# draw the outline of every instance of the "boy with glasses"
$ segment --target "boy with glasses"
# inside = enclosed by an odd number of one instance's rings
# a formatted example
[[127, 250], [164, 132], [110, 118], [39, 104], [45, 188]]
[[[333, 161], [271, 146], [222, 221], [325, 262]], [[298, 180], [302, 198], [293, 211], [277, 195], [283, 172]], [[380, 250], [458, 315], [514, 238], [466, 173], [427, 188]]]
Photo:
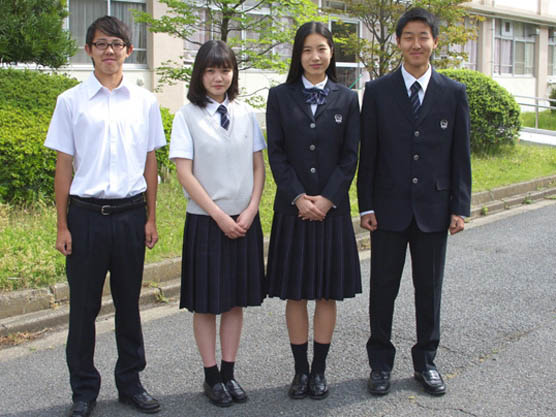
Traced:
[[93, 363], [95, 340], [95, 320], [101, 305], [102, 290], [106, 274], [110, 270], [110, 285], [115, 308], [116, 338], [118, 353], [115, 376], [120, 401], [148, 414], [160, 411], [160, 404], [146, 392], [139, 379], [139, 373], [146, 365], [138, 302], [141, 288], [145, 246], [152, 250], [158, 239], [155, 214], [157, 185], [157, 166], [155, 150], [166, 144], [159, 107], [153, 94], [128, 82], [123, 75], [123, 63], [133, 50], [129, 29], [122, 21], [110, 16], [105, 16], [96, 20], [87, 30], [85, 50], [93, 61], [94, 71], [86, 81], [59, 95], [44, 146], [57, 151], [55, 186], [57, 213], [57, 232], [56, 249], [66, 256], [66, 269], [70, 292], [70, 318], [66, 352], [73, 398], [70, 416], [89, 416], [94, 408], [100, 387], [100, 375]]

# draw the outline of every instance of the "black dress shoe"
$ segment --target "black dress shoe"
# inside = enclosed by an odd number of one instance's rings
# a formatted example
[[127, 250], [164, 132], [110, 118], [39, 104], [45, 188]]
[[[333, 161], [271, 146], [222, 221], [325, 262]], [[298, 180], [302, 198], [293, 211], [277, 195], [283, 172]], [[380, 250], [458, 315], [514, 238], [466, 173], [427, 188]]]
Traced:
[[329, 393], [326, 379], [324, 375], [320, 373], [310, 374], [309, 380], [308, 387], [309, 396], [313, 399], [319, 400], [327, 397]]
[[204, 394], [208, 397], [209, 401], [213, 404], [220, 407], [227, 407], [232, 405], [233, 400], [224, 383], [220, 382], [216, 384], [211, 388], [206, 381], [203, 384]]
[[431, 369], [421, 372], [415, 371], [414, 378], [422, 384], [426, 392], [432, 395], [439, 396], [445, 394], [446, 390], [446, 387], [442, 378], [438, 371], [435, 369]]
[[96, 405], [96, 400], [85, 402], [87, 401], [75, 401], [72, 406], [70, 412], [69, 417], [87, 417], [91, 415], [93, 410]]
[[159, 402], [155, 399], [147, 392], [143, 390], [143, 392], [132, 395], [119, 394], [119, 400], [120, 402], [131, 406], [135, 408], [139, 411], [144, 413], [151, 414], [158, 413], [160, 410], [160, 406]]
[[378, 371], [372, 370], [370, 376], [368, 384], [368, 389], [371, 394], [376, 395], [385, 395], [389, 393], [391, 385], [390, 384], [390, 371]]
[[303, 373], [296, 373], [292, 382], [289, 389], [288, 394], [290, 398], [295, 399], [302, 399], [306, 397], [308, 393], [308, 382], [309, 378], [307, 374]]
[[241, 403], [247, 401], [248, 397], [246, 393], [243, 389], [235, 379], [232, 379], [224, 383], [225, 386], [227, 390], [231, 396], [233, 401], [236, 402]]

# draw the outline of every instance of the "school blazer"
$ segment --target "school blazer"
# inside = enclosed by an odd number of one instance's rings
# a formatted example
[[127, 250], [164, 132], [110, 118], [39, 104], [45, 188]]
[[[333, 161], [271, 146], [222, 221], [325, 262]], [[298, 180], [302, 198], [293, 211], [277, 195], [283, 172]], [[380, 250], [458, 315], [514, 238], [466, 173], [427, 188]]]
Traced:
[[423, 232], [443, 231], [448, 228], [451, 214], [469, 216], [471, 195], [470, 126], [468, 102], [464, 85], [437, 73], [434, 68], [417, 120], [414, 116], [400, 68], [390, 74], [366, 83], [361, 114], [361, 147], [357, 186], [360, 212], [374, 210], [377, 217], [378, 227], [383, 230], [400, 231], [408, 227], [413, 217]]
[[284, 214], [296, 215], [298, 211], [293, 201], [299, 194], [321, 195], [332, 201], [335, 207], [329, 211], [328, 216], [351, 214], [348, 191], [356, 170], [358, 145], [360, 132], [358, 99], [356, 93], [343, 86], [329, 80], [325, 86], [330, 89], [325, 104], [318, 106], [314, 117], [311, 111], [310, 105], [306, 104], [301, 80], [292, 84], [284, 84], [270, 89], [267, 104], [266, 120], [269, 162], [277, 188], [274, 204], [274, 211]]

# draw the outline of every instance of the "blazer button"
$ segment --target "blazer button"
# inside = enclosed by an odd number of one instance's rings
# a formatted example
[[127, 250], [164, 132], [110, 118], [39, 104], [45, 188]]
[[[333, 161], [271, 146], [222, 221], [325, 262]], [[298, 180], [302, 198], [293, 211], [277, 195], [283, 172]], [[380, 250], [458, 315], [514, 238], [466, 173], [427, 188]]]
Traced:
[[413, 185], [414, 184], [417, 184], [418, 182], [418, 178], [414, 177], [412, 180]]
[[309, 147], [310, 152], [311, 151], [314, 151], [316, 148], [317, 147], [313, 144], [312, 143]]
[[420, 157], [418, 154], [414, 154], [413, 156], [413, 160], [417, 161], [418, 159], [419, 161]]
[[312, 167], [311, 169], [310, 167], [310, 172], [314, 174], [315, 172], [316, 174], [316, 168]]
[[311, 127], [312, 129], [316, 127], [316, 124], [315, 123], [311, 123], [310, 125], [310, 129]]
[[420, 136], [420, 132], [419, 131], [415, 131], [414, 134], [415, 137], [419, 137]]

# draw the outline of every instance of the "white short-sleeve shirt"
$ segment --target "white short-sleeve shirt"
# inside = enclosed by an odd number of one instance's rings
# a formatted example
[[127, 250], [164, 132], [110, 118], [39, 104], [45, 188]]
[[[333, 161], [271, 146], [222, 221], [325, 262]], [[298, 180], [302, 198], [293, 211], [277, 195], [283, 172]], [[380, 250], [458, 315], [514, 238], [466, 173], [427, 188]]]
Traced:
[[144, 172], [147, 153], [166, 145], [159, 106], [154, 95], [145, 89], [126, 82], [124, 78], [119, 86], [111, 91], [102, 85], [92, 72], [86, 81], [66, 91], [59, 96], [44, 145], [48, 148], [68, 154], [73, 156], [74, 175], [69, 194], [84, 197], [107, 198], [125, 198], [144, 192], [147, 186], [144, 176]]
[[[194, 152], [193, 139], [190, 131], [185, 121], [181, 112], [176, 112], [174, 121], [171, 138], [169, 157], [172, 161], [175, 158], [194, 159]], [[250, 111], [249, 116], [253, 131], [253, 152], [257, 152], [266, 148], [266, 144], [262, 132], [258, 123], [254, 112]], [[209, 102], [204, 109], [220, 124], [221, 115], [217, 111], [218, 107], [222, 104], [228, 108], [230, 103], [227, 96], [223, 103], [219, 103], [209, 98]], [[247, 105], [246, 108], [251, 109]], [[237, 108], [241, 110], [242, 108]]]

